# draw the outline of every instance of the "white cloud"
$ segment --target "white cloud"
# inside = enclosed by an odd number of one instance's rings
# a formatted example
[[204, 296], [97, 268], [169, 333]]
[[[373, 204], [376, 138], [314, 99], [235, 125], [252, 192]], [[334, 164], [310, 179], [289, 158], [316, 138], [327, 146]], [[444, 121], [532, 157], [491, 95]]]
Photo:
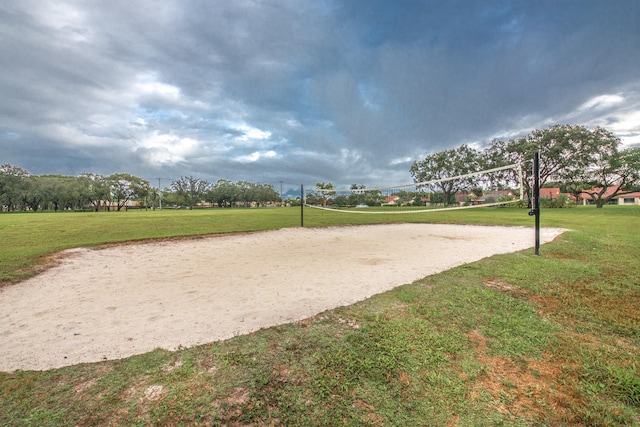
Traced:
[[621, 139], [623, 146], [635, 145], [640, 143], [640, 91], [635, 85], [626, 89], [623, 94], [619, 93], [600, 95], [594, 97], [585, 102], [577, 108], [575, 112], [569, 114], [565, 117], [570, 121], [584, 125], [592, 129], [597, 126], [602, 127], [612, 132]]
[[248, 155], [236, 156], [235, 161], [242, 163], [251, 163], [256, 162], [263, 158], [270, 159], [268, 158], [273, 158], [277, 157], [277, 153], [272, 150], [261, 152], [257, 151], [252, 153]]
[[153, 95], [173, 101], [178, 101], [181, 96], [180, 89], [175, 86], [160, 82], [155, 74], [156, 73], [144, 73], [137, 76], [137, 81], [134, 85], [134, 92], [135, 92], [143, 96]]
[[30, 12], [37, 21], [46, 26], [59, 30], [67, 28], [79, 27], [85, 25], [85, 19], [86, 15], [81, 8], [77, 8], [62, 2], [43, 3], [36, 7], [30, 9]]
[[607, 124], [606, 128], [611, 131], [620, 138], [624, 146], [640, 146], [640, 108], [619, 113], [613, 122]]
[[156, 95], [160, 97], [175, 101], [180, 100], [180, 89], [174, 86], [158, 82], [147, 82], [139, 85], [143, 94], [147, 94]]
[[157, 164], [173, 164], [186, 161], [189, 156], [194, 153], [199, 145], [197, 140], [190, 138], [182, 138], [175, 135], [165, 134], [161, 134], [155, 131], [136, 143], [136, 151], [140, 152], [142, 157], [150, 163]]
[[565, 114], [544, 117], [528, 115], [516, 120], [512, 128], [502, 130], [490, 138], [507, 139], [518, 138], [530, 133], [535, 129], [540, 129], [557, 124], [575, 124], [584, 126], [590, 129], [597, 127], [605, 128], [620, 138], [624, 146], [640, 144], [640, 91], [634, 86], [624, 92], [594, 96], [579, 105], [573, 110]]
[[392, 166], [407, 164], [412, 162], [415, 160], [411, 157], [407, 156], [408, 157], [403, 157], [399, 158], [391, 159], [389, 164]]
[[81, 149], [96, 148], [108, 146], [115, 150], [120, 150], [125, 149], [128, 142], [125, 138], [103, 134], [99, 131], [105, 130], [102, 126], [91, 123], [84, 127], [80, 127], [70, 123], [56, 123], [58, 124], [46, 125], [38, 128], [37, 132], [42, 135], [45, 135], [58, 143], [62, 146], [70, 147], [76, 149]]
[[598, 111], [607, 109], [623, 103], [625, 100], [625, 98], [619, 94], [612, 94], [610, 95], [600, 95], [592, 98], [586, 102], [581, 105], [578, 109], [580, 111], [590, 110], [592, 109]]
[[241, 125], [236, 128], [244, 134], [238, 138], [243, 141], [258, 140], [263, 140], [271, 138], [271, 132], [261, 130], [257, 128], [245, 125]]

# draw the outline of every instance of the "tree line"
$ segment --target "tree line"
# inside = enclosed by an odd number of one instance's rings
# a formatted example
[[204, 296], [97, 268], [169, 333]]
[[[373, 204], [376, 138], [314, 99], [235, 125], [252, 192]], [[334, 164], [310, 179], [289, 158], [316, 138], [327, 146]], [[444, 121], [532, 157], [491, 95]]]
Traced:
[[[561, 186], [575, 198], [584, 193], [588, 194], [599, 209], [614, 197], [637, 191], [640, 184], [640, 148], [621, 148], [621, 141], [608, 130], [598, 127], [592, 130], [576, 125], [556, 125], [540, 130], [536, 130], [523, 137], [506, 141], [495, 139], [483, 150], [478, 150], [465, 144], [455, 149], [439, 151], [413, 163], [410, 171], [416, 183], [440, 180], [447, 178], [465, 175], [472, 172], [492, 169], [512, 164], [522, 164], [524, 189], [527, 197], [531, 199], [533, 178], [532, 164], [535, 151], [540, 153], [540, 186], [553, 182]], [[451, 200], [454, 193], [473, 190], [478, 184], [477, 179], [469, 178], [438, 182], [428, 185], [433, 189], [444, 193], [445, 203]], [[509, 169], [495, 175], [493, 187], [515, 186], [519, 179], [516, 169]]]
[[126, 173], [120, 173], [104, 176], [92, 173], [84, 173], [78, 176], [46, 175], [33, 175], [21, 167], [3, 163], [0, 167], [0, 206], [4, 211], [77, 210], [125, 210], [133, 200], [140, 208], [153, 208], [161, 206], [183, 206], [191, 208], [203, 202], [220, 207], [259, 206], [263, 204], [280, 201], [280, 197], [271, 185], [240, 181], [236, 182], [220, 179], [214, 183], [189, 176], [182, 177], [172, 182], [170, 187], [162, 189], [155, 188], [145, 179]]
[[173, 182], [168, 197], [163, 195], [163, 200], [167, 197], [167, 201], [183, 202], [188, 206], [192, 207], [201, 201], [207, 202], [218, 207], [231, 207], [238, 206], [249, 207], [253, 205], [260, 206], [268, 203], [281, 202], [281, 197], [270, 184], [263, 184], [244, 181], [237, 181], [235, 182], [223, 179], [219, 179], [214, 184], [202, 179], [191, 177], [182, 177]]
[[[601, 207], [614, 197], [638, 190], [640, 183], [640, 148], [621, 149], [621, 141], [608, 130], [598, 127], [592, 130], [576, 125], [555, 125], [516, 139], [494, 140], [482, 151], [467, 145], [434, 153], [412, 164], [410, 171], [415, 183], [435, 181], [425, 186], [441, 195], [444, 203], [449, 204], [456, 193], [476, 191], [481, 184], [497, 188], [516, 188], [519, 180], [518, 172], [512, 168], [490, 176], [493, 182], [483, 183], [472, 177], [444, 181], [440, 180], [517, 163], [523, 164], [524, 187], [527, 197], [531, 198], [532, 176], [531, 164], [535, 151], [540, 153], [540, 186], [553, 182], [575, 197], [584, 193], [589, 194], [597, 206]], [[128, 173], [119, 173], [105, 176], [86, 172], [78, 176], [44, 175], [36, 176], [17, 166], [5, 164], [0, 166], [0, 206], [5, 210], [123, 210], [134, 200], [146, 208], [174, 205], [192, 207], [201, 202], [220, 207], [248, 206], [280, 201], [280, 197], [272, 185], [220, 179], [214, 183], [189, 176], [173, 181], [171, 186], [162, 190], [152, 187], [148, 181]], [[357, 191], [343, 202], [347, 204], [369, 204], [380, 200], [381, 195], [367, 190], [365, 186], [355, 184], [351, 187]], [[326, 205], [333, 188], [332, 183], [317, 183], [323, 199], [319, 201]]]
[[[506, 141], [495, 139], [482, 151], [465, 144], [457, 148], [439, 151], [413, 163], [410, 169], [411, 175], [422, 191], [415, 194], [395, 194], [406, 198], [405, 204], [421, 205], [425, 192], [431, 190], [429, 202], [447, 204], [455, 202], [456, 193], [473, 193], [478, 197], [486, 190], [512, 190], [518, 196], [520, 177], [518, 168], [510, 168], [484, 175], [466, 176], [475, 172], [492, 170], [515, 164], [520, 164], [525, 195], [531, 204], [533, 178], [532, 165], [535, 152], [540, 153], [540, 186], [551, 185], [559, 187], [577, 201], [579, 196], [587, 194], [598, 208], [608, 203], [612, 198], [640, 190], [640, 148], [622, 148], [620, 139], [604, 128], [598, 127], [593, 130], [577, 125], [555, 125], [541, 130], [535, 130], [526, 136]], [[331, 182], [317, 182], [314, 194], [306, 199], [311, 204], [354, 206], [359, 203], [370, 205], [380, 205], [383, 196], [361, 185], [353, 184], [350, 190], [358, 190], [347, 196], [337, 195]]]

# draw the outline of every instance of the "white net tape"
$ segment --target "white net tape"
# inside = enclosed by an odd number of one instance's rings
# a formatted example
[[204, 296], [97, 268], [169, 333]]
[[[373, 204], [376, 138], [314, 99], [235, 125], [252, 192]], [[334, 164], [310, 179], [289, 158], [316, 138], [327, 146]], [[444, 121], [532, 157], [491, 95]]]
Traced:
[[348, 189], [316, 188], [306, 191], [304, 195], [304, 206], [338, 212], [369, 214], [398, 214], [427, 212], [507, 205], [518, 202], [523, 199], [522, 169], [520, 164], [512, 164], [496, 168], [445, 178], [409, 184], [371, 188], [355, 185]]

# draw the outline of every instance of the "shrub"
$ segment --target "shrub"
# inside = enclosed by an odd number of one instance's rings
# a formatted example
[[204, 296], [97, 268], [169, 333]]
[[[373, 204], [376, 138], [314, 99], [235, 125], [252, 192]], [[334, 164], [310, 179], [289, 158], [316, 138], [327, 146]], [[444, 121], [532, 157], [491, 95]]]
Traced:
[[555, 199], [543, 198], [540, 199], [540, 206], [546, 208], [570, 208], [576, 206], [576, 202], [565, 195], [561, 195]]

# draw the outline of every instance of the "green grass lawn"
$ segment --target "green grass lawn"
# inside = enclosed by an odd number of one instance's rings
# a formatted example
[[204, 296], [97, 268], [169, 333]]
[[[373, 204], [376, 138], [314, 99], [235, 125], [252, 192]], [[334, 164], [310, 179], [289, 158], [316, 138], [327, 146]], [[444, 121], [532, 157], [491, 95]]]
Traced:
[[[74, 366], [50, 371], [0, 373], [0, 425], [146, 425], [473, 426], [609, 426], [640, 425], [640, 207], [611, 207], [542, 210], [542, 226], [572, 229], [555, 241], [543, 246], [539, 257], [530, 250], [487, 258], [405, 285], [351, 306], [327, 311], [304, 321], [270, 328], [221, 342], [171, 352], [160, 350], [126, 359]], [[34, 273], [36, 265], [60, 249], [134, 240], [291, 227], [300, 225], [300, 208], [279, 209], [186, 211], [135, 211], [119, 213], [0, 214], [0, 236], [4, 245], [0, 257], [0, 279], [6, 287]], [[305, 209], [305, 227], [381, 222], [426, 222], [532, 226], [526, 210], [498, 208], [386, 216], [337, 213]]]

